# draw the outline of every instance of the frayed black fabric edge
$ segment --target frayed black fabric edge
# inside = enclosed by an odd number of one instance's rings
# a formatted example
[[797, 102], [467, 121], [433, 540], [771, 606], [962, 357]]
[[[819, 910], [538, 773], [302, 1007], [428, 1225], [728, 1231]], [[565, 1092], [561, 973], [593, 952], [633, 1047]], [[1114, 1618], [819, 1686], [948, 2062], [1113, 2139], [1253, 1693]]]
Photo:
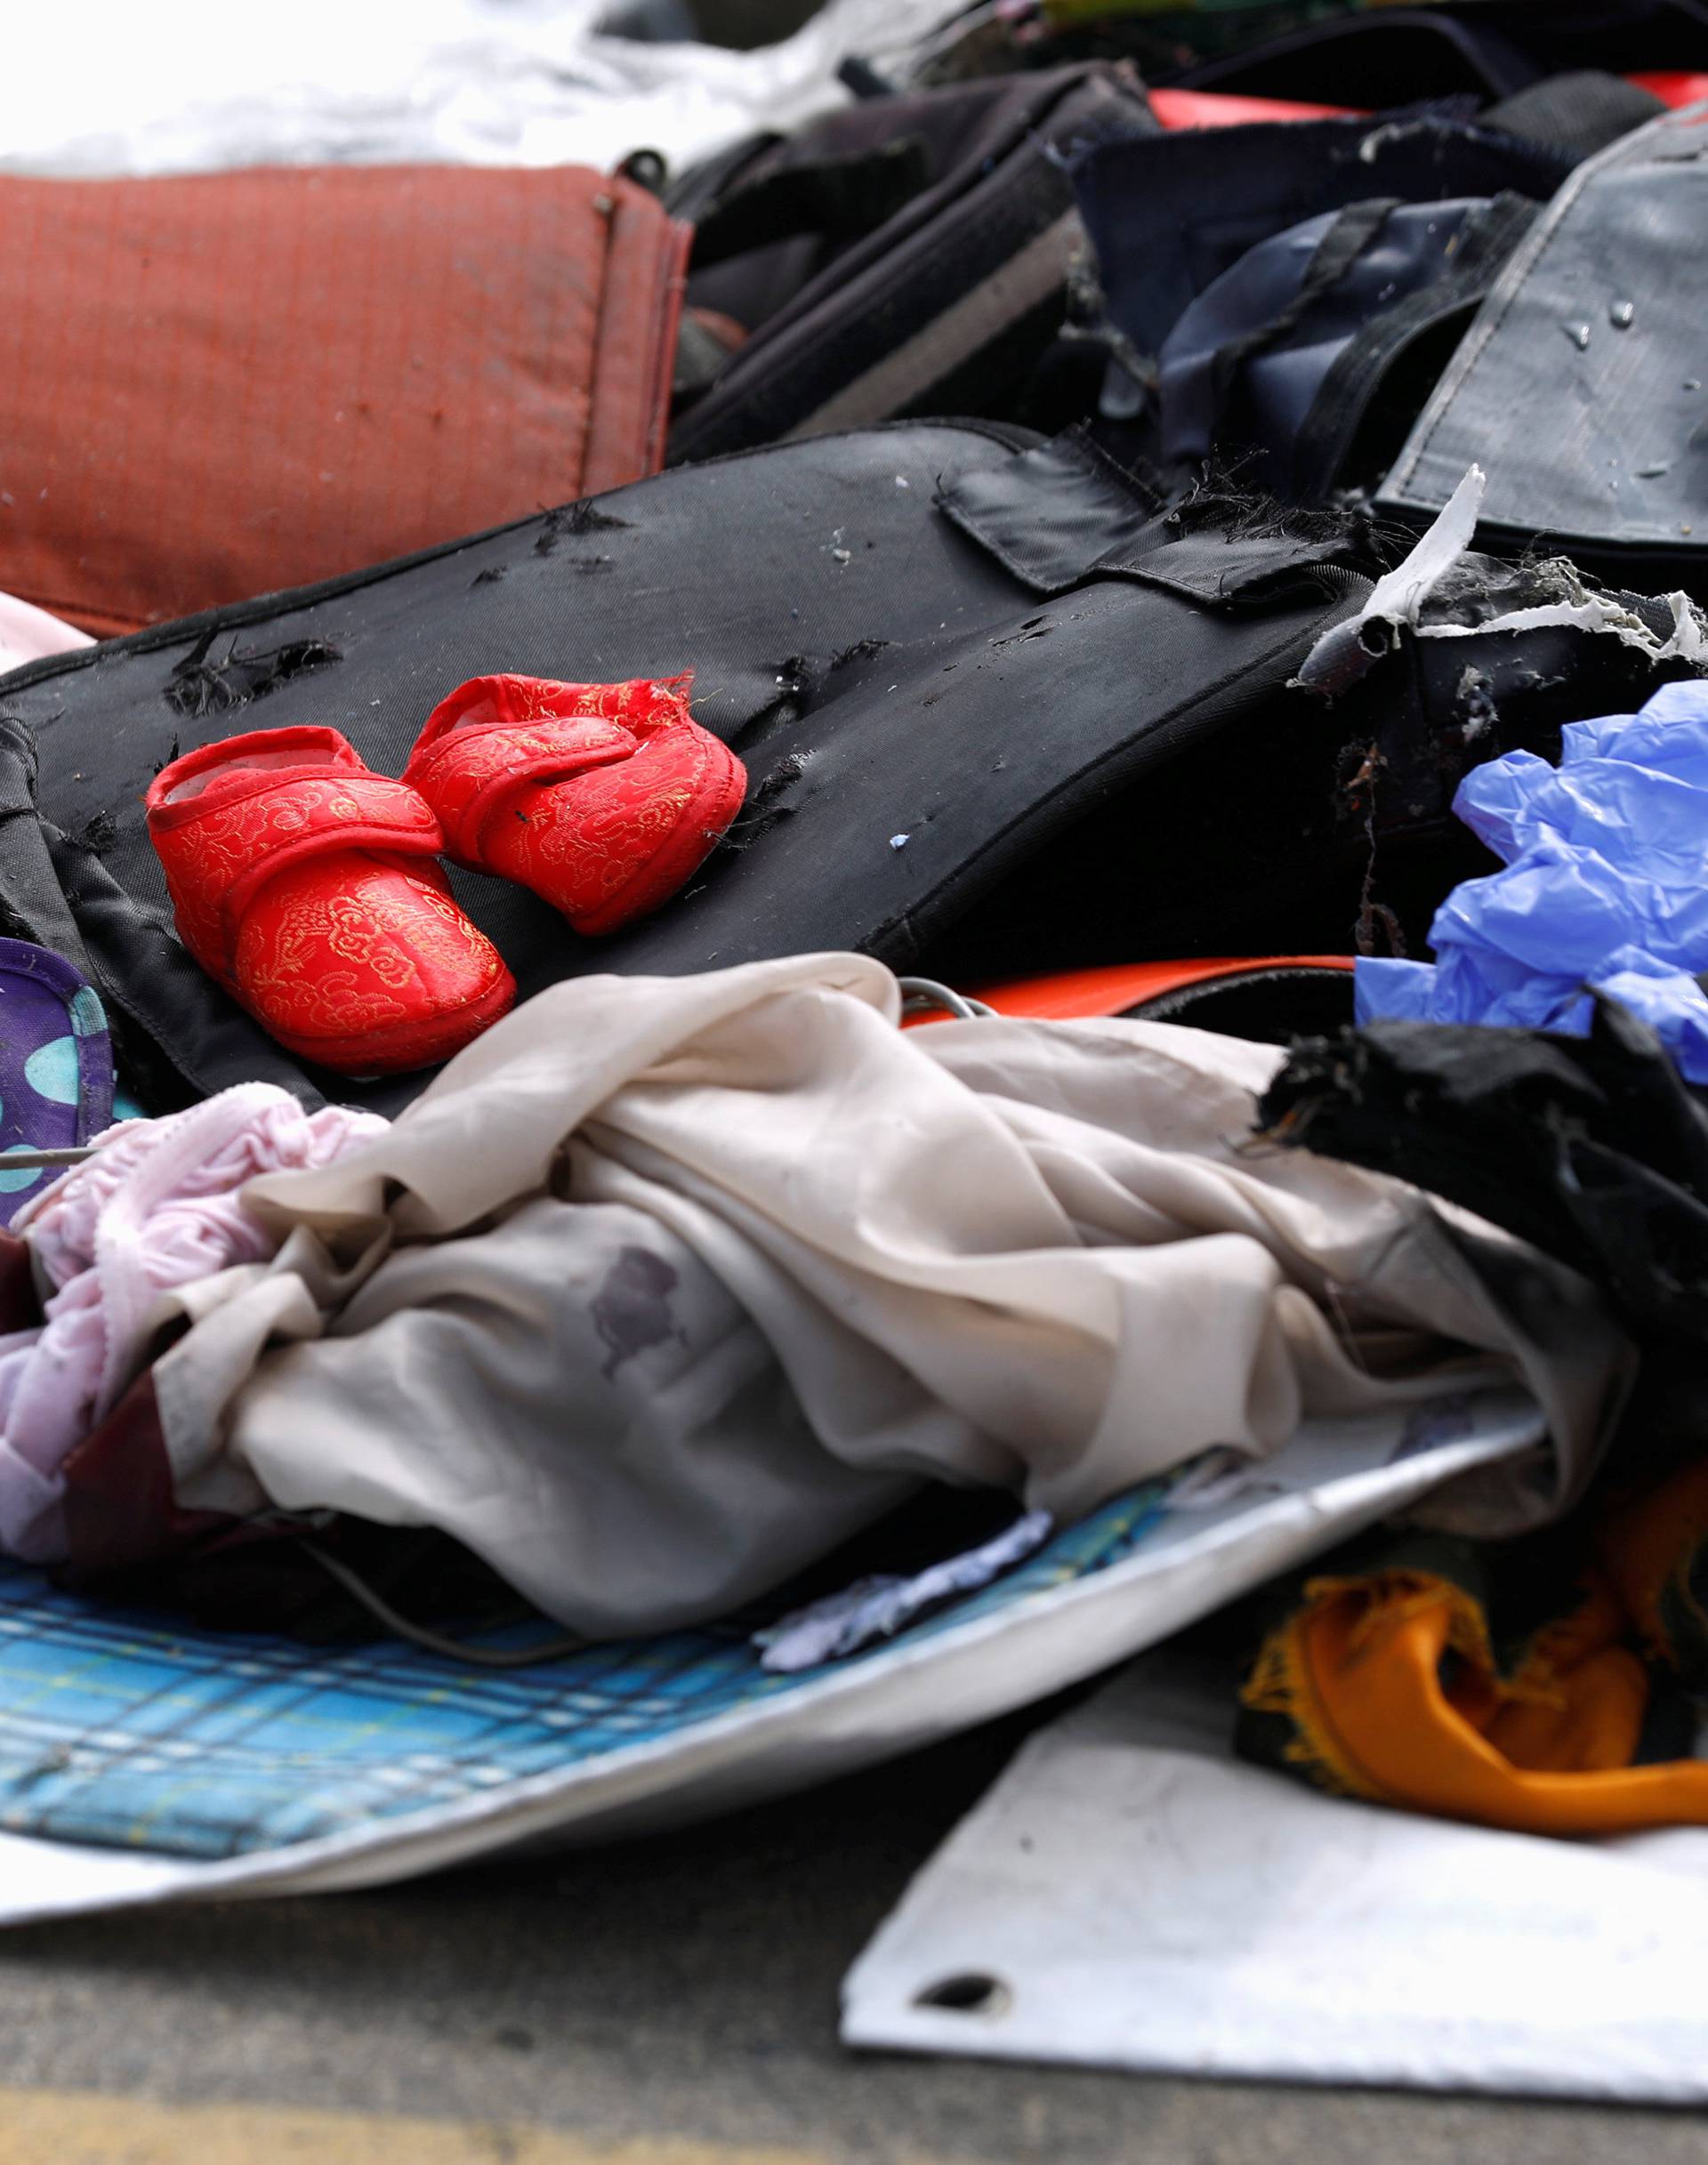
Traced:
[[[279, 590], [217, 607], [96, 644], [34, 661], [0, 677], [0, 701], [44, 682], [132, 654], [150, 653], [214, 632], [313, 608], [323, 602], [367, 589], [428, 564], [446, 560], [496, 540], [539, 530], [547, 511], [510, 521], [367, 567], [294, 589]], [[906, 419], [830, 432], [815, 442], [831, 442], [880, 433], [919, 432], [926, 429], [981, 438], [1018, 453], [1045, 440], [1037, 431], [995, 423], [951, 418], [929, 420]], [[769, 444], [684, 463], [669, 472], [713, 468], [774, 455], [779, 447]], [[580, 503], [603, 504], [664, 477], [649, 476]]]
[[211, 630], [175, 667], [162, 696], [170, 708], [182, 718], [196, 720], [251, 704], [295, 679], [342, 659], [341, 648], [318, 638], [294, 640], [270, 649], [242, 648], [234, 641], [222, 662], [208, 659], [217, 634]]

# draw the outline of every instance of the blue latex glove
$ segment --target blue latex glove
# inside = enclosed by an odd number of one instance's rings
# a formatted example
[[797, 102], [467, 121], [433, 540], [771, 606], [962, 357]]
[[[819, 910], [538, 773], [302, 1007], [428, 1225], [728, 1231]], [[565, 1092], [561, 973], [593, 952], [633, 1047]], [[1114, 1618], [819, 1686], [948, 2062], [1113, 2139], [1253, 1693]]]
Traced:
[[1542, 1028], [1581, 1036], [1589, 1031], [1591, 986], [1629, 1006], [1658, 1032], [1689, 1081], [1708, 1083], [1708, 995], [1695, 980], [1708, 969], [1708, 682], [1694, 680], [1663, 687], [1636, 716], [1610, 716], [1567, 726], [1559, 768], [1528, 753], [1515, 753], [1472, 771], [1454, 798], [1454, 813], [1507, 864], [1503, 871], [1461, 885], [1446, 899], [1430, 929], [1436, 964], [1360, 960], [1356, 976], [1358, 1020], [1388, 1018]]

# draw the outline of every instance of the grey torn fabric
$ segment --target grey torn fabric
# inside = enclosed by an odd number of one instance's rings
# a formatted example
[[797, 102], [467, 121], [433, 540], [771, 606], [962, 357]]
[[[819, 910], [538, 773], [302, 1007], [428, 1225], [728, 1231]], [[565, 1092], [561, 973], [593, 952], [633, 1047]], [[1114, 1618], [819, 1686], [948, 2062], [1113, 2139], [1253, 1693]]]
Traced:
[[987, 1587], [1043, 1545], [1054, 1530], [1054, 1521], [1046, 1511], [1026, 1512], [990, 1540], [911, 1575], [873, 1574], [790, 1614], [753, 1637], [766, 1670], [792, 1674], [845, 1656], [895, 1634], [941, 1603]]
[[1400, 565], [1376, 583], [1359, 614], [1331, 628], [1314, 646], [1293, 681], [1294, 687], [1330, 696], [1351, 688], [1406, 632], [1420, 638], [1446, 639], [1559, 627], [1609, 634], [1659, 663], [1679, 658], [1708, 671], [1708, 622], [1698, 607], [1682, 591], [1663, 597], [1672, 613], [1672, 632], [1664, 640], [1617, 597], [1599, 591], [1564, 558], [1533, 566], [1530, 575], [1552, 589], [1558, 598], [1480, 621], [1458, 622], [1443, 611], [1427, 618], [1424, 610], [1449, 586], [1470, 548], [1487, 484], [1483, 470], [1473, 463], [1421, 540]]
[[1614, 551], [1699, 559], [1703, 407], [1700, 328], [1708, 296], [1708, 259], [1701, 247], [1704, 180], [1708, 172], [1708, 101], [1668, 110], [1576, 165], [1503, 265], [1422, 407], [1391, 471], [1374, 493], [1377, 515], [1436, 511], [1473, 457], [1489, 468], [1490, 489], [1482, 515], [1511, 539], [1548, 536], [1572, 556]]
[[454, 1533], [547, 1612], [591, 1636], [661, 1629], [726, 1611], [779, 1583], [930, 1478], [1005, 1488], [1063, 1522], [1216, 1445], [1262, 1459], [1309, 1419], [1350, 1419], [1458, 1392], [1521, 1384], [1546, 1412], [1554, 1454], [1491, 1469], [1454, 1506], [1492, 1531], [1533, 1524], [1580, 1489], [1624, 1372], [1626, 1345], [1580, 1278], [1474, 1221], [1451, 1220], [1403, 1184], [1245, 1140], [1279, 1051], [1165, 1024], [972, 1019], [901, 1031], [898, 982], [869, 957], [792, 957], [687, 978], [580, 978], [544, 992], [458, 1056], [386, 1133], [322, 1171], [253, 1180], [243, 1198], [284, 1243], [276, 1260], [195, 1290], [193, 1326], [155, 1363], [156, 1396], [182, 1503], [338, 1509]]

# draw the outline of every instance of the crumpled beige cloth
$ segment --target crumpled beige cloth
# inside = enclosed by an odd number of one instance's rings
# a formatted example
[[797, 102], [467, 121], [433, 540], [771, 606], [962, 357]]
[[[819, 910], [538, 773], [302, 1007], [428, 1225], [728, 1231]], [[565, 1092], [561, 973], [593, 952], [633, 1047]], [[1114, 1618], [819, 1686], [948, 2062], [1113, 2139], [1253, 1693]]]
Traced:
[[1270, 1049], [1160, 1024], [975, 1020], [899, 1031], [897, 979], [869, 958], [819, 954], [681, 978], [582, 978], [539, 994], [463, 1052], [386, 1133], [320, 1170], [258, 1178], [242, 1193], [284, 1244], [272, 1264], [225, 1273], [177, 1298], [197, 1322], [154, 1372], [181, 1501], [229, 1508], [328, 1507], [454, 1533], [551, 1614], [592, 1634], [658, 1629], [724, 1610], [779, 1581], [898, 1501], [919, 1477], [1005, 1486], [1065, 1519], [1213, 1445], [1266, 1454], [1307, 1416], [1356, 1414], [1493, 1384], [1526, 1385], [1547, 1411], [1557, 1455], [1464, 1496], [1461, 1513], [1486, 1531], [1535, 1521], [1579, 1484], [1624, 1370], [1625, 1346], [1581, 1279], [1474, 1220], [1451, 1220], [1403, 1184], [1249, 1141], [1255, 1101], [1281, 1057]]

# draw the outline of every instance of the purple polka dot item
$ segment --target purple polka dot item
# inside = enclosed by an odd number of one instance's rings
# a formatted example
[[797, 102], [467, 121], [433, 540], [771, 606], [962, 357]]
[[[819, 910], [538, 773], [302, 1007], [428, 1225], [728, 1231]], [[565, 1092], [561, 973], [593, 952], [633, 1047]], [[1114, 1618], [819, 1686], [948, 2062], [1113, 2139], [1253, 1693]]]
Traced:
[[5, 1170], [8, 1152], [82, 1147], [114, 1120], [115, 1065], [106, 1016], [98, 995], [69, 964], [52, 952], [16, 939], [0, 938], [0, 1227], [6, 1226], [28, 1198], [57, 1174], [42, 1169]]

